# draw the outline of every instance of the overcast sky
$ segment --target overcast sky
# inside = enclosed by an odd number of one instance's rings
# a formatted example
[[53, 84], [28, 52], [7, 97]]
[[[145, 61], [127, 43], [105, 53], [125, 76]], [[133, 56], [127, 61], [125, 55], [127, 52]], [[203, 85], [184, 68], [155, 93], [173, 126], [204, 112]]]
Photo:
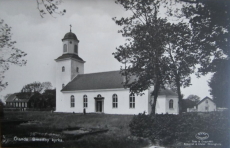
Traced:
[[[124, 38], [116, 32], [121, 28], [112, 21], [113, 17], [127, 16], [128, 14], [121, 6], [114, 3], [114, 0], [65, 0], [60, 6], [60, 10], [66, 9], [67, 13], [63, 16], [55, 15], [57, 17], [55, 18], [49, 15], [45, 15], [45, 17], [41, 18], [37, 9], [36, 0], [0, 0], [0, 19], [3, 19], [8, 25], [12, 27], [12, 32], [13, 34], [12, 39], [18, 42], [14, 45], [18, 48], [24, 51], [28, 54], [25, 58], [27, 61], [27, 65], [22, 67], [11, 65], [9, 70], [5, 73], [5, 77], [4, 81], [9, 84], [6, 89], [0, 92], [1, 97], [9, 93], [19, 92], [23, 86], [32, 82], [37, 81], [41, 82], [48, 81], [52, 83], [53, 87], [55, 87], [55, 62], [54, 60], [62, 54], [62, 42], [61, 40], [68, 31], [69, 33], [69, 25], [72, 24], [72, 32], [75, 33], [80, 41], [79, 46], [79, 56], [86, 61], [85, 66], [85, 73], [101, 72], [106, 71], [119, 70], [121, 65], [113, 56], [112, 53], [116, 51], [116, 47], [124, 43]], [[192, 76], [192, 83], [193, 85], [186, 89], [182, 89], [182, 94], [186, 95], [195, 94], [203, 98], [206, 96], [210, 96], [209, 89], [207, 82], [210, 78], [210, 75], [198, 79], [194, 76]]]

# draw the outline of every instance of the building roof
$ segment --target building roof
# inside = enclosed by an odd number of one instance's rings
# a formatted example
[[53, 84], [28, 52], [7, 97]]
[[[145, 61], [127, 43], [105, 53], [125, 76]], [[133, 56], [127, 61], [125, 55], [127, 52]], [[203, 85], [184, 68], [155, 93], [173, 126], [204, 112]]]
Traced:
[[177, 96], [177, 93], [173, 92], [172, 90], [166, 89], [160, 89], [159, 95], [173, 96]]
[[[124, 77], [120, 74], [120, 71], [111, 71], [107, 72], [94, 73], [86, 74], [80, 74], [76, 77], [63, 88], [62, 91], [71, 91], [88, 90], [107, 89], [111, 89], [124, 88], [123, 84], [121, 83], [124, 81]], [[161, 91], [160, 89], [159, 95], [166, 95], [177, 96], [177, 94], [170, 90], [166, 89], [162, 89]], [[131, 81], [135, 81], [133, 80], [136, 78], [132, 77]]]
[[62, 40], [62, 41], [67, 39], [71, 39], [79, 41], [80, 40], [78, 40], [76, 35], [70, 31], [71, 32], [66, 33], [63, 39]]
[[211, 98], [207, 97], [204, 98], [196, 104], [198, 105], [202, 103], [202, 102], [208, 99], [209, 100], [213, 102], [214, 104], [214, 102]]
[[19, 99], [17, 95], [20, 93], [15, 93], [13, 94], [12, 94], [9, 96], [8, 97], [6, 100], [6, 102], [27, 102], [31, 99], [30, 98], [32, 95], [30, 97], [26, 96], [28, 97], [21, 99]]
[[124, 88], [122, 82], [123, 82], [123, 78], [120, 73], [120, 71], [111, 71], [109, 72], [92, 73], [88, 74], [80, 74], [76, 77], [63, 88], [62, 91], [69, 91], [84, 90], [88, 90], [105, 89], [111, 89], [120, 88]]
[[84, 60], [77, 55], [72, 53], [67, 53], [65, 54], [64, 54], [56, 59], [57, 60], [66, 59], [67, 58], [71, 58], [76, 59], [80, 61], [85, 62]]

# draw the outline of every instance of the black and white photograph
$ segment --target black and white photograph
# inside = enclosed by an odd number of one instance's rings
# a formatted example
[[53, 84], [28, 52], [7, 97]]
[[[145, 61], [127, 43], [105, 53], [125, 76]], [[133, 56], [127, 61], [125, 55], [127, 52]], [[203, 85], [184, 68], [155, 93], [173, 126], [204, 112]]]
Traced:
[[230, 0], [0, 0], [0, 142], [0, 147], [7, 148], [15, 147], [32, 148], [230, 148], [230, 32]]

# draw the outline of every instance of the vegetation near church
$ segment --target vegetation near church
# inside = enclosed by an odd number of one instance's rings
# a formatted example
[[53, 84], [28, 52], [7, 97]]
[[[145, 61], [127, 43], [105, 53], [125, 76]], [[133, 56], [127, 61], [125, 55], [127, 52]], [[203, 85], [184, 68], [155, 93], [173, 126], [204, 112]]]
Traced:
[[[142, 92], [152, 86], [154, 86], [154, 90], [152, 94], [154, 97], [154, 102], [156, 102], [160, 88], [165, 88], [165, 86], [176, 86], [176, 90], [179, 98], [179, 109], [181, 114], [182, 96], [180, 87], [187, 87], [191, 85], [191, 74], [196, 73], [198, 77], [214, 71], [212, 68], [219, 65], [214, 64], [216, 60], [223, 59], [229, 54], [228, 42], [229, 22], [225, 23], [223, 18], [218, 22], [220, 14], [229, 12], [225, 9], [229, 7], [229, 3], [219, 2], [213, 3], [205, 1], [183, 1], [174, 1], [175, 3], [157, 0], [139, 1], [138, 0], [128, 1], [117, 0], [116, 3], [120, 4], [124, 7], [126, 11], [129, 11], [133, 14], [129, 17], [117, 19], [118, 18], [113, 18], [116, 24], [123, 27], [123, 29], [118, 31], [120, 33], [127, 39], [127, 43], [118, 47], [116, 52], [112, 54], [118, 61], [124, 64], [124, 66], [121, 70], [121, 72], [127, 79], [125, 86], [131, 89], [131, 92], [138, 94], [142, 94]], [[174, 10], [171, 6], [179, 4], [180, 2], [182, 6], [181, 12], [177, 9]], [[164, 18], [159, 15], [164, 8], [169, 15]], [[179, 21], [172, 23], [168, 20], [171, 16], [176, 17]], [[156, 103], [152, 103], [152, 110], [154, 114]], [[224, 11], [217, 12], [220, 8], [220, 6], [224, 6]], [[134, 82], [128, 81], [135, 76], [136, 78]], [[189, 23], [183, 21], [182, 17], [188, 19]], [[213, 6], [217, 3], [217, 7]], [[227, 18], [228, 16], [222, 14]]]
[[31, 105], [31, 107], [36, 108], [54, 107], [56, 106], [56, 90], [54, 89], [52, 89], [52, 84], [49, 82], [35, 82], [28, 84], [24, 86], [21, 90], [21, 92], [17, 94], [17, 96], [19, 99], [23, 99], [27, 97], [31, 98], [30, 99]]
[[230, 49], [230, 1], [226, 0], [217, 0], [219, 1], [211, 0], [194, 0], [196, 1], [188, 0], [180, 0], [188, 2], [184, 6], [182, 10], [185, 17], [189, 19], [192, 29], [194, 33], [196, 43], [200, 46], [196, 48], [200, 48], [204, 46], [208, 47], [204, 50], [200, 50], [198, 59], [201, 66], [200, 66], [197, 74], [206, 74], [209, 72], [215, 72], [209, 83], [211, 95], [212, 95], [215, 103], [220, 107], [229, 107], [230, 103], [229, 99], [230, 95], [228, 90], [230, 89], [229, 79], [230, 65], [229, 63]]

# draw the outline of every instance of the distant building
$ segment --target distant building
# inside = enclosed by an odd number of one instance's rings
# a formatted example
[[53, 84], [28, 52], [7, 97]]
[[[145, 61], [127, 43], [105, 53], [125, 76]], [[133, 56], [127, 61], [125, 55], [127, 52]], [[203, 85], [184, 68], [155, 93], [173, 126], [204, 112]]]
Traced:
[[[151, 107], [150, 103], [152, 102], [153, 98], [151, 94], [153, 87], [149, 88], [150, 89], [144, 91], [144, 95], [140, 96], [130, 93], [130, 90], [128, 88], [124, 88], [123, 83], [125, 81], [125, 77], [120, 74], [119, 70], [115, 71], [104, 72], [84, 74], [84, 65], [85, 61], [81, 58], [80, 58], [78, 53], [79, 47], [79, 41], [74, 33], [70, 32], [66, 33], [62, 40], [63, 44], [63, 54], [55, 60], [57, 65], [56, 70], [56, 112], [68, 112], [83, 113], [83, 109], [87, 112], [93, 113], [122, 114], [136, 114], [144, 112], [148, 114], [151, 113]], [[178, 99], [177, 94], [169, 90], [161, 90], [156, 105], [156, 113], [161, 114], [178, 114]]]
[[20, 108], [24, 110], [25, 110], [25, 109], [30, 107], [30, 100], [33, 95], [34, 94], [30, 95], [29, 94], [22, 96], [24, 97], [19, 97], [19, 94], [21, 93], [15, 93], [10, 95], [9, 95], [7, 99], [6, 100], [6, 107], [16, 108]]
[[208, 97], [205, 97], [205, 98], [198, 102], [194, 108], [189, 108], [188, 107], [187, 112], [206, 112], [217, 111], [216, 105], [213, 100]]

